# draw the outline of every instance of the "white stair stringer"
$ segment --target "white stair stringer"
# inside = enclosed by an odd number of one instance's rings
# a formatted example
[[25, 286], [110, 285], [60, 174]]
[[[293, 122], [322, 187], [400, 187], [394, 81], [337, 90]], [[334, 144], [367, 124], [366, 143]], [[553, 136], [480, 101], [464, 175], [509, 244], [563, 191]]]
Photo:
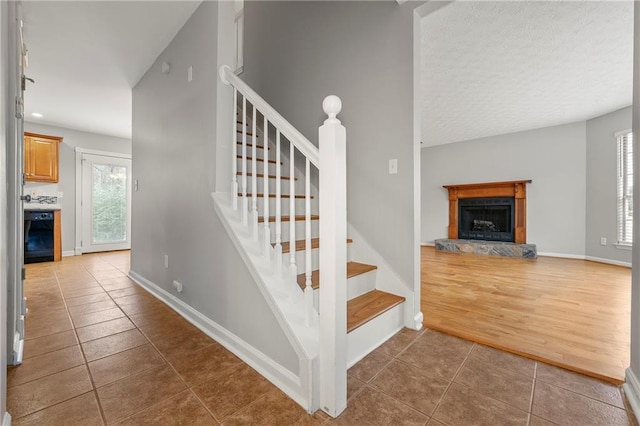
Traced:
[[317, 313], [312, 319], [310, 326], [305, 325], [305, 308], [301, 289], [297, 303], [293, 302], [289, 296], [292, 287], [290, 281], [281, 277], [276, 277], [272, 264], [262, 253], [262, 241], [256, 242], [250, 232], [242, 223], [237, 211], [233, 210], [229, 193], [212, 193], [216, 212], [267, 303], [299, 358], [300, 369], [299, 373], [300, 385], [299, 389], [280, 389], [311, 413], [319, 408], [319, 389], [317, 379], [319, 340], [319, 326]]
[[384, 291], [401, 296], [405, 298], [404, 321], [404, 326], [414, 330], [420, 330], [422, 327], [423, 315], [419, 307], [419, 294], [420, 288], [412, 288], [412, 283], [406, 283], [393, 269], [384, 258], [367, 241], [365, 237], [361, 234], [348, 222], [347, 227], [348, 234], [353, 240], [351, 251], [353, 258], [363, 263], [372, 264], [377, 266], [377, 270], [376, 289]]

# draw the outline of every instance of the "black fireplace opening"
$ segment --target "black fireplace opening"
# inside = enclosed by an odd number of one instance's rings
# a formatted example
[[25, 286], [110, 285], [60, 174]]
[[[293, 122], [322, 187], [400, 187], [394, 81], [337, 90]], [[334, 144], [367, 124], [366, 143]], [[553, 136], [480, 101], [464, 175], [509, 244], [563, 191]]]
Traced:
[[494, 241], [515, 242], [515, 237], [514, 227], [515, 221], [515, 198], [502, 197], [500, 198], [471, 198], [458, 200], [458, 238], [463, 239]]

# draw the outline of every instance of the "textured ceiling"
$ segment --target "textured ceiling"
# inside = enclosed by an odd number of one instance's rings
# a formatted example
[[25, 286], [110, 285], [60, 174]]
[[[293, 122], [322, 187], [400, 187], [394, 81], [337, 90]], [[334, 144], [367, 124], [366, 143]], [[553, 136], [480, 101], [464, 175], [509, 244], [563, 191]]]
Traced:
[[422, 127], [423, 147], [449, 143], [585, 120], [631, 105], [632, 99], [633, 1], [615, 2], [453, 2], [422, 19], [421, 73]]
[[[26, 120], [126, 138], [131, 138], [131, 90], [188, 19], [199, 4], [199, 1], [74, 1], [67, 2], [50, 1], [23, 1], [24, 38], [28, 49], [29, 65], [25, 72], [27, 76], [36, 80], [36, 84], [28, 84], [25, 99]], [[45, 116], [40, 119], [30, 116], [35, 111]]]

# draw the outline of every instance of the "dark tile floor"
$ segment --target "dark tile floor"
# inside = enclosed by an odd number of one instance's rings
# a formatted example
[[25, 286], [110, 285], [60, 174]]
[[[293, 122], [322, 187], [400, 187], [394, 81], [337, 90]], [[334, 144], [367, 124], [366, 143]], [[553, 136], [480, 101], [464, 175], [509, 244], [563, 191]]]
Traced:
[[29, 265], [25, 287], [30, 311], [26, 326], [25, 359], [21, 366], [8, 369], [8, 408], [16, 425], [83, 425], [200, 424], [297, 425], [335, 423], [343, 425], [618, 425], [637, 424], [624, 403], [619, 387], [574, 373], [430, 330], [416, 332], [405, 329], [348, 371], [348, 409], [338, 418], [333, 420], [320, 411], [311, 416], [246, 364], [128, 279], [129, 252], [115, 252], [66, 258], [62, 262]]

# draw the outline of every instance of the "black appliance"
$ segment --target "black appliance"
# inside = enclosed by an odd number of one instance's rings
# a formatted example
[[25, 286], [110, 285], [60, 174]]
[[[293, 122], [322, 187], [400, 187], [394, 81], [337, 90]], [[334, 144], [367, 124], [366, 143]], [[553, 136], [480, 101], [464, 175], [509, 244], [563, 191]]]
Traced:
[[24, 264], [50, 261], [54, 261], [54, 216], [53, 211], [47, 210], [30, 211], [28, 210], [24, 212]]

